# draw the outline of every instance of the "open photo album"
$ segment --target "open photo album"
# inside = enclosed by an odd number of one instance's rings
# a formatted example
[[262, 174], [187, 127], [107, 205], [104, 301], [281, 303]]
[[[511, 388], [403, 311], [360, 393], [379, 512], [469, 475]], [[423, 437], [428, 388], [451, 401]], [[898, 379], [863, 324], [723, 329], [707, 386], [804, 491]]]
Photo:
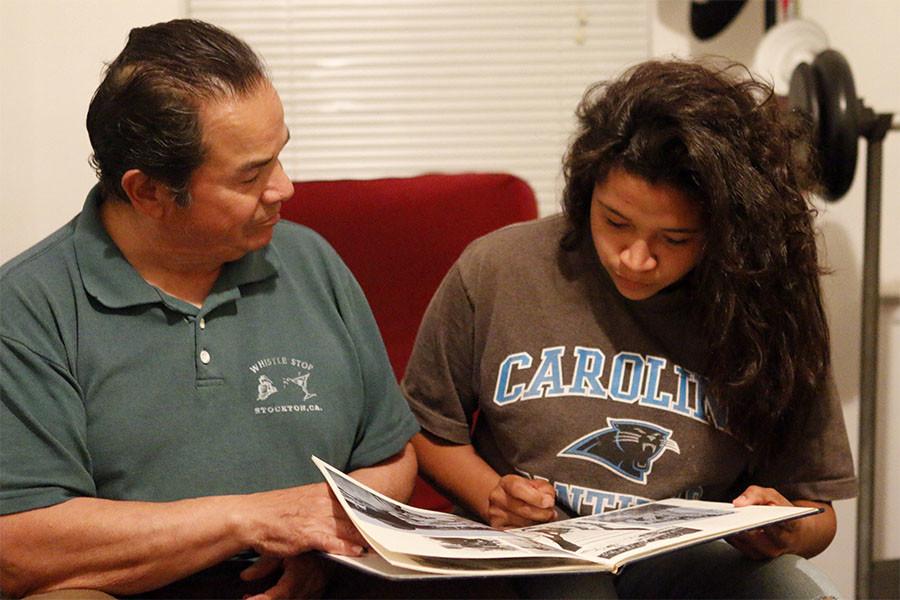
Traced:
[[391, 579], [472, 576], [502, 576], [576, 572], [615, 572], [630, 562], [748, 530], [816, 513], [819, 509], [806, 507], [753, 505], [739, 508], [727, 503], [672, 498], [596, 515], [585, 516], [515, 529], [500, 530], [456, 515], [416, 508], [395, 501], [369, 488], [314, 456], [314, 461], [353, 523], [370, 545], [372, 550], [360, 557], [327, 555], [334, 560]]

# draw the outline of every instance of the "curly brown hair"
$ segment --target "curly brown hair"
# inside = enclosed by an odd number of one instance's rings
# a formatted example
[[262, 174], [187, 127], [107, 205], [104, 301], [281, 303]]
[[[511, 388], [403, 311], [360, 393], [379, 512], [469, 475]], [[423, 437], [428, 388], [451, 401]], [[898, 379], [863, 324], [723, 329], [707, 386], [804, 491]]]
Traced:
[[589, 214], [593, 189], [615, 167], [653, 183], [674, 186], [699, 204], [706, 231], [704, 257], [686, 279], [708, 351], [704, 371], [707, 393], [721, 402], [728, 415], [728, 428], [764, 455], [773, 440], [808, 424], [817, 404], [826, 397], [830, 365], [829, 335], [821, 299], [813, 210], [807, 196], [815, 181], [808, 120], [780, 108], [772, 89], [737, 64], [717, 68], [692, 61], [671, 60], [640, 63], [615, 80], [589, 87], [577, 111], [579, 127], [564, 159], [565, 186], [563, 204], [569, 227], [560, 244], [571, 251], [590, 238]]

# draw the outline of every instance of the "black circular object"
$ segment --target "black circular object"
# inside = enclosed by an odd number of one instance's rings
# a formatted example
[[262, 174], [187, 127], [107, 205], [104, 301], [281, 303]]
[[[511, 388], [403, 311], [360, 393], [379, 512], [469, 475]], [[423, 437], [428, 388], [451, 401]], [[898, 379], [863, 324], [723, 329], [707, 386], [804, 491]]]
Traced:
[[860, 135], [858, 110], [859, 104], [850, 68], [844, 57], [837, 51], [829, 49], [818, 54], [813, 61], [813, 66], [820, 88], [820, 140], [823, 159], [823, 179], [829, 200], [837, 200], [847, 192], [852, 182], [855, 172], [858, 153], [858, 139]]
[[819, 139], [819, 124], [821, 116], [819, 90], [813, 68], [809, 63], [801, 63], [796, 66], [791, 75], [789, 86], [788, 99], [790, 107], [799, 109], [808, 115], [816, 130], [815, 144], [817, 149], [821, 147]]
[[812, 64], [800, 63], [791, 74], [788, 98], [791, 106], [803, 110], [809, 114], [816, 130], [815, 146], [821, 160], [821, 167], [825, 198], [834, 201], [845, 195], [851, 185], [855, 172], [858, 153], [858, 139], [860, 135], [859, 103], [849, 65], [840, 53], [830, 48], [816, 55]]
[[700, 40], [710, 39], [726, 28], [729, 23], [737, 16], [748, 0], [692, 0], [690, 10], [690, 22], [693, 33]]

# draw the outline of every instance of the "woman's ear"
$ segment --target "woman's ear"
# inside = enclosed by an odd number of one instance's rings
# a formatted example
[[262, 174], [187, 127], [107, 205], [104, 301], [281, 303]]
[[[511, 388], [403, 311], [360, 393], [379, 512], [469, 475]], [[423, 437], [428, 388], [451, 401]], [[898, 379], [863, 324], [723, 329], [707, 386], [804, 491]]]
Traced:
[[139, 169], [132, 169], [125, 172], [121, 179], [121, 185], [133, 208], [142, 214], [151, 218], [160, 219], [174, 203], [174, 198], [169, 186], [147, 175]]

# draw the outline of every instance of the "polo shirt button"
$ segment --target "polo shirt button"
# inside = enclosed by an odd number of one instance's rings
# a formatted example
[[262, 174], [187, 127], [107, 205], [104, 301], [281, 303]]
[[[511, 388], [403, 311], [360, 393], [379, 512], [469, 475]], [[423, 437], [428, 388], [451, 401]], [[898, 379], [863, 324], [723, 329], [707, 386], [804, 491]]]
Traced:
[[205, 349], [200, 352], [200, 359], [203, 364], [207, 364], [211, 361], [211, 356], [209, 352]]
[[199, 326], [201, 330], [204, 329], [205, 329], [206, 325], [205, 320], [204, 318], [201, 318], [199, 322]]

